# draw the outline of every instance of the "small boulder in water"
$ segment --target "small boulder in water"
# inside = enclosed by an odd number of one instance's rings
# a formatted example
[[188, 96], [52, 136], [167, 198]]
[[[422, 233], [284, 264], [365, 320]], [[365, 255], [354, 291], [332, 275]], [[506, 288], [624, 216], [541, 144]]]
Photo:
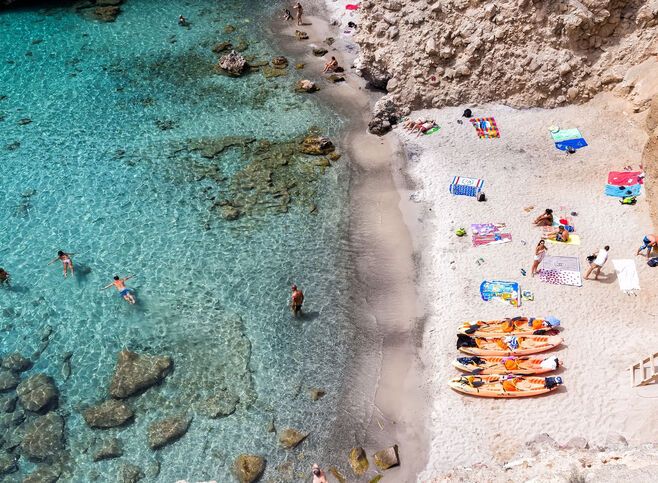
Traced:
[[287, 449], [292, 449], [299, 445], [302, 441], [308, 437], [309, 433], [302, 433], [294, 429], [290, 428], [285, 428], [279, 436], [279, 441], [282, 446]]
[[99, 461], [107, 459], [115, 458], [119, 457], [123, 455], [123, 451], [121, 443], [118, 438], [111, 438], [111, 439], [102, 443], [100, 447], [96, 452], [93, 457], [93, 461]]
[[240, 483], [251, 483], [257, 480], [263, 472], [265, 467], [265, 460], [261, 456], [246, 454], [241, 454], [236, 459], [234, 463], [234, 472], [237, 478]]
[[314, 56], [321, 57], [327, 54], [328, 52], [328, 50], [322, 47], [314, 47], [312, 50]]
[[303, 31], [297, 30], [295, 32], [295, 37], [299, 40], [307, 40], [309, 37], [307, 33]]
[[41, 373], [32, 376], [19, 384], [16, 390], [20, 404], [26, 409], [30, 411], [37, 412], [55, 406], [58, 399], [58, 391], [52, 378]]
[[312, 93], [318, 91], [319, 89], [315, 83], [311, 81], [306, 79], [298, 80], [295, 87], [296, 92], [301, 92]]
[[0, 370], [0, 392], [7, 391], [13, 389], [18, 385], [20, 381], [19, 376], [15, 373], [11, 371], [5, 370]]
[[169, 418], [154, 422], [148, 428], [148, 442], [151, 449], [158, 449], [177, 440], [184, 435], [187, 431], [191, 422], [192, 418], [184, 415]]
[[308, 134], [302, 141], [300, 148], [301, 153], [313, 155], [325, 155], [334, 151], [335, 147], [329, 138], [314, 134]]
[[20, 353], [16, 352], [9, 355], [3, 359], [1, 364], [2, 368], [18, 373], [28, 370], [32, 366], [32, 362], [28, 359], [22, 356]]
[[393, 446], [379, 451], [374, 454], [374, 459], [375, 463], [380, 470], [386, 470], [392, 467], [398, 466], [400, 464], [398, 452], [398, 445]]
[[159, 356], [141, 355], [125, 349], [119, 353], [115, 370], [110, 386], [109, 392], [112, 397], [121, 399], [129, 397], [140, 391], [159, 383], [168, 375], [173, 366], [173, 360], [168, 356]]
[[274, 67], [279, 68], [284, 68], [288, 66], [288, 61], [286, 57], [282, 56], [277, 56], [273, 58], [271, 62]]
[[32, 461], [38, 462], [55, 460], [64, 447], [64, 441], [63, 437], [64, 429], [64, 419], [55, 412], [51, 412], [46, 415], [36, 418], [26, 428], [21, 445], [22, 454]]
[[244, 57], [234, 50], [231, 51], [231, 52], [221, 57], [219, 61], [219, 67], [224, 71], [229, 74], [233, 76], [240, 76], [247, 69], [248, 65]]
[[355, 447], [350, 451], [349, 456], [349, 461], [352, 468], [356, 476], [361, 476], [367, 471], [369, 467], [369, 463], [365, 452], [363, 448], [359, 447]]
[[120, 426], [131, 420], [134, 414], [131, 408], [122, 401], [111, 399], [88, 408], [83, 411], [83, 417], [88, 426], [92, 428], [110, 428]]
[[145, 477], [144, 473], [138, 466], [131, 464], [125, 464], [121, 469], [121, 476], [120, 483], [135, 483]]
[[237, 220], [240, 216], [241, 213], [239, 209], [230, 205], [226, 205], [221, 207], [221, 214], [223, 218], [229, 221]]

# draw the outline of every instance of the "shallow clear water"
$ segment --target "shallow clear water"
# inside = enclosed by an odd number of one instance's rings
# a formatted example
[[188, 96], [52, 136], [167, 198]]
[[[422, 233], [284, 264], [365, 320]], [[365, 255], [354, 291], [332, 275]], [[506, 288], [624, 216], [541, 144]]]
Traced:
[[[292, 156], [287, 166], [272, 171], [271, 177], [287, 176], [291, 203], [283, 214], [279, 198], [235, 185], [249, 175], [258, 142], [229, 148], [210, 160], [194, 149], [199, 141], [234, 136], [283, 143], [293, 141], [315, 124], [335, 138], [342, 121], [312, 99], [292, 92], [294, 69], [288, 77], [267, 80], [258, 72], [238, 80], [214, 74], [212, 45], [223, 40], [248, 41], [247, 55], [268, 59], [277, 54], [263, 35], [261, 21], [267, 17], [261, 2], [129, 0], [115, 24], [95, 23], [68, 9], [10, 11], [0, 15], [0, 265], [12, 274], [14, 288], [0, 291], [0, 356], [16, 350], [30, 357], [39, 346], [45, 329], [52, 328], [49, 344], [29, 374], [43, 371], [53, 376], [61, 392], [59, 412], [66, 416], [67, 449], [72, 461], [62, 478], [67, 481], [106, 480], [128, 462], [140, 466], [150, 475], [147, 481], [204, 480], [230, 481], [230, 466], [238, 453], [253, 452], [267, 457], [266, 480], [295, 479], [322, 455], [333, 420], [350, 333], [344, 301], [346, 292], [344, 248], [347, 174], [343, 162], [323, 171], [308, 157]], [[137, 419], [125, 428], [102, 431], [87, 429], [79, 410], [105, 397], [118, 352], [125, 347], [143, 353], [172, 355], [176, 369], [163, 384], [130, 401]], [[189, 431], [181, 440], [156, 452], [148, 448], [145, 429], [152, 420], [183, 412], [195, 416]], [[197, 413], [195, 404], [223, 387], [240, 396], [241, 401], [235, 414], [213, 421]], [[295, 452], [278, 449], [275, 433], [266, 430], [273, 419], [277, 428], [290, 426], [313, 433]], [[130, 307], [113, 290], [99, 291], [114, 276], [132, 274], [139, 305]], [[238, 221], [225, 221], [213, 204], [225, 197], [256, 202]], [[91, 457], [99, 442], [116, 435], [124, 444], [124, 457], [93, 464]], [[291, 282], [299, 283], [307, 295], [307, 316], [300, 321], [290, 318], [287, 303]], [[60, 263], [46, 266], [59, 249], [75, 253], [76, 277], [63, 279]], [[72, 351], [72, 375], [66, 380], [61, 371], [64, 354]], [[312, 403], [308, 389], [322, 386], [328, 395]], [[175, 21], [181, 12], [193, 22], [190, 29], [179, 28]], [[21, 458], [20, 475], [30, 472], [35, 466]], [[234, 34], [223, 33], [227, 23], [236, 26]]]

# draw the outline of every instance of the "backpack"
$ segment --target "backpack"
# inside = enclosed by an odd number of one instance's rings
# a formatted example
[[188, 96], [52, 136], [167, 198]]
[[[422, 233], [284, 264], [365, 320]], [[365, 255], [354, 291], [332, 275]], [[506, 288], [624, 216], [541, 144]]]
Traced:
[[647, 261], [647, 263], [650, 267], [654, 267], [658, 266], [658, 257], [653, 257]]

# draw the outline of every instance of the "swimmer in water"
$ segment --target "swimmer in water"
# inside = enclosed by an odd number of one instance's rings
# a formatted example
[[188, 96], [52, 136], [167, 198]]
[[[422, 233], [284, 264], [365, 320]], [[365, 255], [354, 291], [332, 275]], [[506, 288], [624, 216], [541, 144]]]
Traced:
[[136, 304], [136, 299], [132, 293], [132, 289], [126, 287], [125, 284], [126, 281], [134, 277], [134, 275], [131, 275], [122, 279], [117, 275], [114, 276], [114, 281], [101, 289], [104, 290], [110, 288], [114, 286], [119, 292], [119, 296], [128, 302], [132, 304]]
[[60, 250], [58, 253], [57, 257], [50, 261], [48, 264], [49, 265], [59, 260], [62, 262], [63, 268], [64, 277], [67, 277], [67, 270], [70, 269], [71, 275], [74, 275], [74, 268], [71, 257], [75, 254], [71, 253], [67, 253]]

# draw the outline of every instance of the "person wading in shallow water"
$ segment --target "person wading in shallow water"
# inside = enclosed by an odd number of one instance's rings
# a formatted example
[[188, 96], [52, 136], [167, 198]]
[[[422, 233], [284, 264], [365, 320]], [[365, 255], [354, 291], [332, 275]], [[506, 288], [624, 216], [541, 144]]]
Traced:
[[48, 264], [49, 265], [59, 260], [63, 263], [63, 269], [64, 277], [67, 277], [67, 271], [69, 268], [72, 276], [74, 273], [74, 268], [71, 257], [75, 254], [71, 253], [67, 253], [60, 250], [57, 257], [50, 261]]
[[294, 318], [302, 314], [302, 307], [304, 299], [304, 295], [302, 291], [293, 283], [292, 287], [291, 304], [291, 308]]
[[8, 272], [7, 272], [2, 268], [0, 268], [0, 286], [10, 286], [10, 276]]
[[117, 275], [114, 276], [114, 281], [101, 289], [104, 290], [113, 286], [119, 291], [119, 296], [128, 302], [132, 304], [136, 304], [136, 299], [132, 293], [132, 289], [130, 289], [125, 286], [125, 282], [130, 279], [134, 277], [134, 275], [131, 275], [122, 279]]
[[301, 3], [297, 2], [293, 7], [294, 10], [296, 10], [296, 14], [297, 24], [299, 26], [303, 25], [302, 19], [303, 9]]

